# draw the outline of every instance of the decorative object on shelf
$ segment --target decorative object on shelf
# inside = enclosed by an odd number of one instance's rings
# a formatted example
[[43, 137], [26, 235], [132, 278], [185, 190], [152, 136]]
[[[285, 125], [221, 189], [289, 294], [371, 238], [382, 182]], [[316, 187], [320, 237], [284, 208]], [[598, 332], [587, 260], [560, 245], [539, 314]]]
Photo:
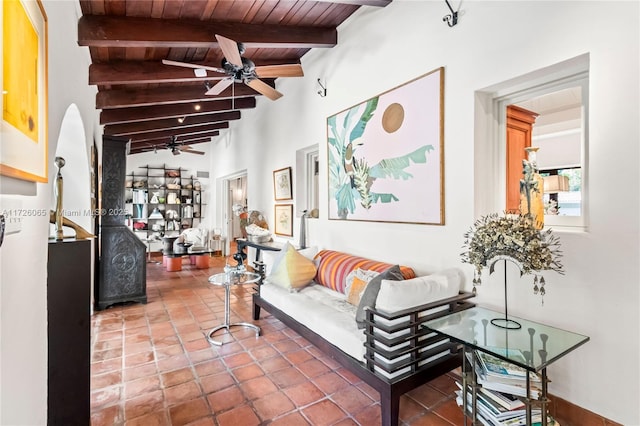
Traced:
[[200, 191], [201, 189], [201, 184], [198, 180], [194, 181], [193, 185], [195, 190]]
[[293, 204], [280, 204], [275, 206], [274, 217], [275, 225], [274, 230], [277, 235], [289, 236], [293, 235]]
[[522, 160], [523, 166], [523, 179], [520, 180], [520, 215], [525, 216], [530, 216], [533, 221], [533, 225], [538, 229], [542, 229], [544, 225], [544, 209], [543, 192], [544, 186], [543, 179], [538, 172], [536, 154], [539, 148], [537, 147], [528, 147], [524, 149], [527, 153], [527, 159]]
[[62, 167], [66, 164], [64, 158], [57, 156], [59, 157], [55, 157], [55, 164], [58, 169], [56, 176], [54, 189], [55, 193], [56, 201], [55, 224], [55, 236], [56, 240], [60, 241], [64, 239], [63, 232], [63, 228], [62, 224], [63, 220], [63, 178], [61, 172]]
[[274, 198], [276, 201], [287, 200], [292, 200], [292, 176], [291, 167], [287, 167], [285, 168], [273, 171], [274, 191]]
[[441, 67], [404, 84], [331, 116], [327, 120], [329, 219], [444, 225], [444, 203], [443, 166], [444, 162], [443, 107], [444, 68]]
[[148, 218], [151, 219], [163, 219], [163, 216], [159, 209], [156, 206], [152, 211]]
[[160, 193], [158, 192], [153, 192], [153, 195], [150, 201], [150, 203], [155, 204], [159, 203], [159, 197]]
[[[76, 223], [65, 217], [62, 217], [62, 226], [71, 228], [77, 232], [75, 237], [77, 240], [90, 238], [94, 238], [96, 236], [89, 232]], [[52, 224], [56, 224], [56, 211], [50, 210], [49, 222]], [[1, 244], [1, 236], [0, 238], [0, 246]]]
[[551, 229], [543, 231], [536, 228], [531, 217], [520, 215], [506, 215], [490, 214], [477, 220], [468, 232], [464, 234], [464, 245], [465, 251], [461, 254], [462, 262], [474, 265], [473, 292], [476, 293], [476, 287], [481, 285], [481, 274], [484, 267], [490, 267], [490, 274], [494, 272], [495, 264], [498, 260], [504, 260], [505, 312], [504, 318], [496, 319], [491, 323], [503, 328], [520, 328], [508, 318], [507, 287], [507, 261], [514, 263], [520, 269], [520, 275], [534, 274], [534, 294], [540, 294], [543, 299], [546, 293], [544, 278], [539, 271], [550, 270], [564, 274], [558, 237], [553, 234]]

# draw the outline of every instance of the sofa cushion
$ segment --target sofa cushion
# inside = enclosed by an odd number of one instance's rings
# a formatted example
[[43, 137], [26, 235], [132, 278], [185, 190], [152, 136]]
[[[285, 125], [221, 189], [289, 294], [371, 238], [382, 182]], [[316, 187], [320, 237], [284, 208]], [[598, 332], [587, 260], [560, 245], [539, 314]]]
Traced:
[[298, 252], [292, 245], [287, 242], [280, 252], [274, 264], [270, 274], [267, 278], [269, 282], [290, 290], [298, 290], [311, 282], [316, 274], [316, 268], [313, 262]]
[[344, 295], [319, 285], [313, 284], [303, 288], [298, 292], [291, 293], [282, 287], [266, 282], [261, 286], [260, 296], [265, 300], [317, 334], [327, 341], [359, 361], [363, 361], [365, 352], [364, 342], [365, 338], [363, 331], [358, 329], [354, 320], [356, 307], [347, 302]]
[[356, 306], [358, 305], [366, 286], [370, 280], [380, 273], [376, 271], [364, 270], [358, 268], [348, 274], [346, 279], [345, 294], [349, 302]]
[[378, 309], [385, 312], [394, 312], [410, 308], [443, 299], [456, 296], [459, 292], [462, 284], [462, 272], [456, 269], [448, 269], [433, 275], [425, 276], [402, 281], [382, 279], [375, 306]]
[[[265, 274], [266, 276], [270, 275], [272, 269], [275, 263], [281, 255], [282, 251], [261, 250], [261, 256], [260, 260], [264, 263], [265, 267]], [[303, 249], [299, 249], [298, 252], [308, 259], [313, 261], [316, 256], [318, 252], [318, 246], [313, 246]]]
[[389, 281], [390, 280], [401, 281], [403, 278], [399, 265], [394, 265], [373, 278], [367, 285], [358, 305], [355, 318], [358, 328], [364, 328], [365, 313], [365, 309], [376, 307], [376, 302], [378, 298], [378, 294], [383, 280]]
[[[394, 265], [388, 263], [380, 262], [332, 250], [321, 250], [315, 257], [319, 259], [318, 266], [318, 270], [315, 278], [315, 282], [334, 290], [345, 294], [346, 280], [347, 275], [357, 268], [364, 270], [370, 270], [382, 272]], [[415, 277], [414, 271], [410, 268], [402, 265], [400, 269], [405, 280]]]

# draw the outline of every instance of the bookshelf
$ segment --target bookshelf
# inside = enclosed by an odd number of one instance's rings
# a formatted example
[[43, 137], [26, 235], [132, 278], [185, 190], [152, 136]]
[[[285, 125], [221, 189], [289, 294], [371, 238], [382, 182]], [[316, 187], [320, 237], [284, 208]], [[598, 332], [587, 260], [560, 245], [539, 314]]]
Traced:
[[160, 241], [163, 236], [178, 236], [183, 229], [198, 227], [204, 217], [204, 191], [200, 181], [189, 174], [188, 170], [180, 167], [175, 167], [164, 164], [155, 166], [151, 165], [141, 166], [135, 171], [128, 173], [125, 180], [125, 203], [127, 214], [127, 224], [140, 239], [147, 241]]

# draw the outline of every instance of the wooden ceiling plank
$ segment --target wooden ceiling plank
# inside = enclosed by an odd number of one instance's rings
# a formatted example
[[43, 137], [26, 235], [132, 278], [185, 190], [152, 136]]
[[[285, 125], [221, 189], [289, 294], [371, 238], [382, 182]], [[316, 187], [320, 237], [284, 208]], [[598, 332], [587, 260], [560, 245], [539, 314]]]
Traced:
[[275, 6], [269, 14], [263, 23], [270, 24], [280, 25], [282, 20], [287, 16], [290, 11], [296, 7], [297, 2], [287, 1], [278, 1]]
[[253, 22], [258, 24], [262, 24], [266, 23], [267, 18], [272, 11], [278, 4], [278, 0], [263, 0], [260, 8], [257, 12], [252, 21]]
[[304, 16], [305, 12], [305, 7], [312, 8], [312, 2], [303, 0], [297, 0], [295, 4], [281, 20], [279, 23], [281, 25], [286, 25], [290, 24], [291, 20], [294, 19], [297, 15]]
[[385, 7], [389, 5], [392, 0], [317, 0], [315, 1], [322, 2], [335, 3], [349, 5], [362, 6]]
[[125, 54], [127, 62], [128, 61], [141, 61], [145, 59], [147, 53], [147, 49], [143, 47], [138, 47], [134, 48], [127, 48]]
[[165, 1], [163, 0], [153, 0], [150, 15], [151, 18], [161, 18], [163, 14]]
[[[226, 99], [200, 103], [186, 104], [163, 105], [146, 107], [134, 107], [110, 110], [103, 110], [100, 114], [100, 124], [104, 125], [111, 124], [126, 123], [167, 118], [176, 118], [186, 116], [195, 116], [215, 112], [228, 111], [236, 109], [250, 109], [256, 107], [256, 98], [241, 98], [233, 100]], [[200, 109], [196, 110], [196, 104]]]
[[180, 12], [183, 6], [184, 0], [173, 0], [171, 1], [165, 1], [162, 17], [164, 19], [178, 19], [180, 16]]
[[237, 120], [241, 118], [241, 112], [239, 110], [185, 117], [179, 117], [185, 119], [181, 124], [176, 118], [172, 118], [159, 120], [152, 120], [139, 122], [119, 124], [107, 125], [104, 128], [104, 133], [110, 135], [125, 135], [146, 132], [153, 130], [180, 128], [233, 120]]
[[119, 17], [86, 15], [78, 20], [78, 45], [83, 46], [156, 47], [177, 47], [190, 48], [199, 47], [218, 48], [218, 44], [212, 34], [220, 34], [237, 41], [242, 41], [248, 47], [295, 48], [334, 47], [337, 43], [337, 30], [333, 27], [308, 27], [246, 24], [223, 22], [205, 22], [194, 20], [173, 20], [130, 17]]
[[138, 0], [136, 1], [127, 1], [126, 6], [126, 16], [137, 17], [146, 17], [150, 16], [152, 11], [153, 5], [153, 1], [149, 0]]
[[207, 0], [190, 0], [184, 2], [182, 7], [180, 11], [180, 19], [200, 19], [207, 5]]
[[105, 12], [107, 15], [124, 16], [126, 15], [126, 0], [110, 0], [105, 2]]
[[[255, 1], [251, 0], [240, 1], [232, 2], [233, 7], [226, 13], [226, 18], [219, 17], [217, 13], [214, 16], [218, 19], [222, 19], [227, 20], [233, 22], [244, 22], [247, 15], [255, 3]], [[230, 3], [228, 2], [221, 2], [224, 3]]]
[[[207, 102], [234, 97], [237, 98], [257, 96], [259, 93], [244, 84], [236, 83], [232, 92], [232, 87], [227, 88], [217, 96], [205, 95], [206, 89], [198, 86], [192, 87], [188, 86], [180, 87], [168, 87], [161, 89], [117, 90], [107, 90], [98, 92], [96, 96], [96, 109], [104, 109], [134, 107], [153, 105], [163, 105], [180, 103], [201, 102]], [[273, 82], [266, 79], [262, 81], [273, 86]]]
[[219, 2], [216, 0], [208, 0], [206, 5], [200, 17], [201, 20], [206, 21], [212, 19], [212, 17], [217, 6]]

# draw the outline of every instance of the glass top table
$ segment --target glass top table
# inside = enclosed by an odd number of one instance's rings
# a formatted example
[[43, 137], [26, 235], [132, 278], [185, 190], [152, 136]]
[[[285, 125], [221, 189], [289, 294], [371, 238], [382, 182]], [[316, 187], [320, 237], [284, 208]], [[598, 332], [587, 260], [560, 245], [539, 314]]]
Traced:
[[[547, 410], [548, 398], [547, 386], [548, 380], [546, 370], [549, 365], [589, 341], [589, 337], [525, 319], [510, 316], [508, 317], [520, 323], [521, 328], [515, 329], [505, 328], [491, 324], [493, 319], [504, 318], [504, 314], [478, 306], [425, 322], [424, 326], [433, 331], [463, 345], [465, 358], [463, 362], [462, 389], [470, 389], [462, 392], [462, 406], [467, 408], [463, 410], [466, 425], [468, 416], [476, 425], [477, 413], [477, 384], [476, 367], [477, 361], [467, 362], [476, 359], [473, 351], [480, 351], [541, 376], [539, 397], [536, 399], [531, 396], [531, 376], [527, 373], [524, 385], [526, 391], [526, 425], [532, 425], [535, 421], [532, 415], [532, 405], [540, 405], [540, 423], [546, 426], [548, 422]], [[471, 404], [467, 405], [467, 393], [471, 396]], [[467, 364], [471, 365], [471, 372], [468, 371]]]
[[220, 330], [225, 328], [230, 333], [230, 327], [243, 327], [250, 328], [256, 331], [256, 338], [260, 333], [260, 328], [253, 324], [244, 322], [234, 323], [230, 323], [230, 290], [232, 286], [246, 284], [254, 283], [260, 280], [261, 276], [255, 273], [244, 271], [233, 270], [226, 272], [217, 274], [210, 276], [208, 280], [210, 284], [225, 287], [225, 318], [223, 324], [212, 329], [207, 334], [207, 340], [212, 344], [220, 346], [225, 342], [214, 339], [213, 335]]
[[456, 341], [505, 360], [530, 371], [538, 372], [560, 358], [588, 341], [589, 337], [520, 318], [510, 316], [518, 321], [523, 326], [519, 329], [506, 329], [492, 325], [491, 320], [504, 314], [480, 307], [476, 307], [426, 322], [425, 326]]

